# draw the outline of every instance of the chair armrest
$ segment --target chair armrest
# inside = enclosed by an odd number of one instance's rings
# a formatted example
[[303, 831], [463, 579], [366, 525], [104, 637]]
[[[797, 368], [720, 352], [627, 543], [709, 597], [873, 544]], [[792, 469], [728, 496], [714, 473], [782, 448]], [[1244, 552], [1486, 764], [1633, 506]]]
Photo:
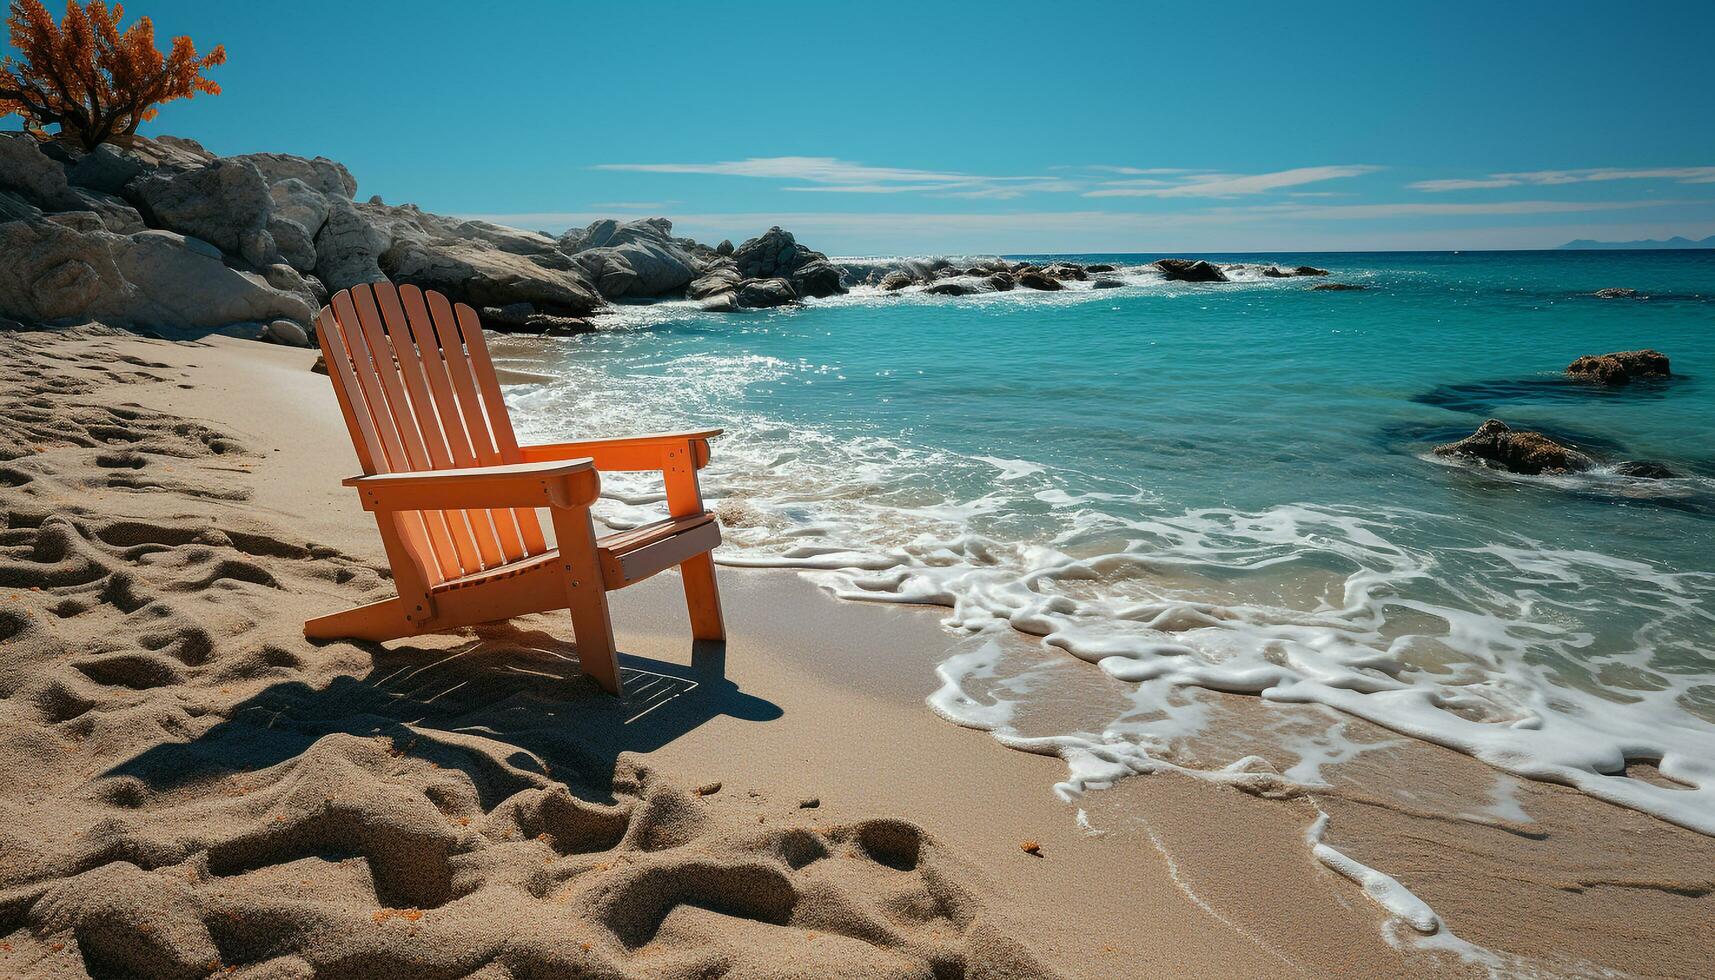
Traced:
[[665, 470], [674, 464], [670, 454], [686, 450], [694, 468], [701, 468], [707, 465], [709, 458], [709, 439], [721, 435], [723, 430], [716, 428], [675, 433], [664, 433], [527, 446], [520, 446], [521, 457], [528, 462], [581, 458], [593, 459], [596, 469], [615, 472]]
[[376, 474], [348, 478], [342, 483], [359, 490], [365, 511], [474, 509], [516, 507], [587, 507], [599, 496], [599, 475], [592, 460], [586, 457], [488, 466]]

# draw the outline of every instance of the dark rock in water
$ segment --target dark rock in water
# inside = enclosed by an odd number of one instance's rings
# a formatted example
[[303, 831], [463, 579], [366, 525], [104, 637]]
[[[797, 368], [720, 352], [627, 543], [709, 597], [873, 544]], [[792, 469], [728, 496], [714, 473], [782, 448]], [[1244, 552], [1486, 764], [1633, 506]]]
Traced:
[[724, 239], [714, 248], [717, 254], [723, 256], [730, 256], [734, 253], [735, 247], [729, 239]]
[[1330, 274], [1328, 270], [1309, 266], [1298, 266], [1293, 271], [1293, 275], [1298, 276], [1325, 276]]
[[1042, 273], [1055, 279], [1066, 280], [1084, 281], [1089, 278], [1085, 268], [1074, 263], [1055, 263], [1041, 269]]
[[823, 258], [811, 261], [800, 266], [790, 275], [789, 280], [799, 297], [826, 297], [845, 293], [846, 289], [843, 284], [841, 270]]
[[1667, 377], [1671, 374], [1667, 356], [1651, 348], [1580, 357], [1567, 367], [1567, 373], [1577, 378], [1610, 385], [1625, 385], [1638, 378]]
[[1616, 473], [1630, 477], [1646, 479], [1670, 479], [1679, 475], [1666, 465], [1655, 461], [1626, 461], [1617, 464], [1614, 468]]
[[885, 291], [892, 292], [905, 288], [914, 284], [917, 280], [910, 273], [902, 271], [895, 271], [889, 273], [882, 278], [878, 287]]
[[791, 233], [776, 226], [756, 238], [748, 240], [735, 249], [732, 256], [740, 273], [748, 279], [787, 278], [803, 266], [818, 260], [827, 262], [826, 255], [799, 245]]
[[958, 277], [938, 281], [927, 286], [923, 292], [929, 294], [955, 296], [962, 296], [987, 291], [976, 287], [971, 279], [967, 277]]
[[798, 298], [791, 284], [784, 278], [748, 279], [740, 285], [734, 296], [735, 305], [739, 308], [769, 308], [795, 303]]
[[1598, 289], [1593, 295], [1599, 298], [1609, 299], [1620, 298], [1640, 298], [1640, 292], [1634, 288], [1616, 287]]
[[551, 315], [538, 312], [532, 303], [516, 302], [497, 307], [484, 307], [478, 312], [484, 327], [495, 332], [553, 336], [562, 336], [593, 332], [594, 326], [584, 318]]
[[1501, 420], [1489, 419], [1482, 424], [1474, 434], [1458, 442], [1436, 447], [1433, 452], [1439, 456], [1475, 460], [1489, 466], [1525, 475], [1554, 474], [1585, 471], [1594, 465], [1594, 460], [1578, 451], [1561, 445], [1538, 432], [1512, 430]]
[[1087, 273], [1108, 273], [1117, 271], [1117, 267], [1111, 264], [1101, 263], [1086, 265], [1084, 268]]
[[1059, 279], [1053, 278], [1034, 268], [1018, 272], [1015, 276], [1016, 285], [1021, 287], [1039, 290], [1050, 291], [1061, 290], [1065, 288], [1063, 284]]
[[1179, 258], [1157, 260], [1153, 265], [1167, 280], [1190, 282], [1226, 282], [1230, 281], [1222, 270], [1204, 260], [1191, 260]]
[[1099, 277], [1092, 283], [1092, 288], [1097, 289], [1106, 289], [1124, 287], [1126, 283], [1117, 279], [1106, 277]]
[[988, 276], [986, 280], [995, 291], [1009, 291], [1015, 288], [1016, 280], [1010, 272], [1000, 271]]
[[1367, 289], [1368, 287], [1361, 285], [1341, 283], [1325, 283], [1313, 286], [1311, 291], [1362, 291]]
[[1273, 278], [1283, 278], [1292, 277], [1295, 273], [1281, 269], [1277, 266], [1266, 266], [1261, 269], [1261, 273], [1264, 277]]

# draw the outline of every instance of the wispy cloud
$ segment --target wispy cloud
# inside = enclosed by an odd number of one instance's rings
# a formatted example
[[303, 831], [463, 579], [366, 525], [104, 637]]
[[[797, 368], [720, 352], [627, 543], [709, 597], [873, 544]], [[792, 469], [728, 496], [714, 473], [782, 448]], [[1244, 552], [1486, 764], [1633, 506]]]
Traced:
[[1437, 192], [1522, 186], [1542, 186], [1622, 180], [1667, 180], [1683, 184], [1715, 183], [1715, 167], [1670, 167], [1666, 168], [1596, 168], [1505, 173], [1493, 173], [1480, 178], [1458, 178], [1420, 181], [1409, 185], [1412, 189], [1429, 192]]
[[786, 156], [703, 163], [616, 163], [595, 165], [594, 169], [651, 173], [717, 175], [801, 182], [781, 189], [796, 192], [879, 194], [957, 192], [999, 197], [1006, 188], [1014, 185], [1036, 191], [1068, 190], [1059, 178], [1042, 176], [990, 176], [962, 172], [874, 166], [830, 157]]
[[1324, 181], [1358, 176], [1374, 172], [1381, 168], [1365, 165], [1335, 165], [1297, 168], [1267, 173], [1242, 175], [1213, 173], [1194, 174], [1176, 181], [1145, 180], [1133, 181], [1110, 181], [1104, 186], [1085, 192], [1085, 197], [1145, 197], [1168, 198], [1199, 197], [1226, 197], [1248, 195]]
[[700, 163], [611, 163], [595, 165], [596, 170], [665, 174], [729, 176], [787, 182], [780, 190], [798, 193], [883, 195], [918, 194], [935, 197], [1008, 200], [1028, 195], [1077, 193], [1089, 197], [1219, 198], [1252, 195], [1306, 184], [1362, 175], [1380, 168], [1363, 165], [1316, 166], [1256, 174], [1240, 174], [1217, 171], [1102, 165], [1052, 167], [1057, 171], [1078, 171], [1063, 175], [997, 175], [870, 165], [831, 157], [786, 156]]
[[1244, 214], [1252, 216], [1317, 220], [1368, 220], [1413, 217], [1536, 215], [1625, 210], [1668, 206], [1709, 204], [1715, 202], [1653, 199], [1597, 202], [1556, 201], [1536, 200], [1471, 203], [1392, 203], [1321, 205], [1311, 204], [1287, 204], [1211, 209], [1210, 214]]
[[675, 200], [664, 200], [660, 201], [632, 201], [598, 202], [592, 203], [588, 206], [593, 209], [607, 210], [624, 212], [643, 211], [662, 211], [683, 202]]

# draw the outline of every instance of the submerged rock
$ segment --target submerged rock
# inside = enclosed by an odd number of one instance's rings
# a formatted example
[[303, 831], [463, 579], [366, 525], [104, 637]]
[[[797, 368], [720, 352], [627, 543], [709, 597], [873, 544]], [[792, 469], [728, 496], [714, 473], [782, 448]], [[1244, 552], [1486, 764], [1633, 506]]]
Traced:
[[1654, 378], [1671, 376], [1668, 356], [1652, 349], [1643, 349], [1580, 357], [1567, 367], [1567, 373], [1579, 379], [1610, 385], [1625, 385], [1638, 378]]
[[1092, 288], [1097, 289], [1103, 289], [1120, 288], [1127, 284], [1123, 281], [1118, 279], [1107, 277], [1098, 277], [1092, 284]]
[[1626, 461], [1616, 464], [1614, 468], [1615, 472], [1625, 476], [1644, 479], [1668, 479], [1675, 478], [1678, 474], [1665, 464], [1655, 461], [1642, 460], [1638, 461]]
[[1297, 266], [1293, 271], [1293, 275], [1298, 276], [1325, 276], [1330, 274], [1329, 270], [1314, 267], [1305, 265]]
[[1089, 273], [1109, 273], [1117, 271], [1117, 266], [1105, 263], [1089, 264], [1083, 268]]
[[1226, 282], [1230, 281], [1222, 270], [1206, 261], [1177, 258], [1169, 258], [1156, 261], [1153, 265], [1166, 279], [1173, 281], [1196, 282]]
[[1311, 287], [1311, 291], [1363, 291], [1367, 289], [1367, 286], [1362, 285], [1333, 282], [1320, 284]]
[[1637, 289], [1624, 287], [1610, 287], [1597, 290], [1593, 295], [1598, 298], [1610, 299], [1619, 298], [1640, 298], [1641, 295]]
[[1488, 466], [1526, 475], [1552, 474], [1578, 472], [1590, 469], [1596, 463], [1590, 457], [1576, 450], [1559, 444], [1538, 432], [1514, 430], [1498, 419], [1488, 419], [1472, 435], [1458, 442], [1437, 447], [1432, 451], [1439, 456], [1472, 460]]

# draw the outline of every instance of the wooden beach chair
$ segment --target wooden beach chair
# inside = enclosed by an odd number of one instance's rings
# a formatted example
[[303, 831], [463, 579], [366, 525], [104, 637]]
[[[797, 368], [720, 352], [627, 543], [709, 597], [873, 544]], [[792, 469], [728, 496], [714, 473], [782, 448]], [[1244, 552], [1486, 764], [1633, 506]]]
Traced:
[[[620, 693], [620, 679], [606, 594], [676, 565], [680, 567], [694, 638], [723, 641], [724, 629], [711, 552], [720, 540], [718, 525], [702, 503], [697, 473], [709, 460], [709, 440], [719, 429], [529, 446], [518, 445], [475, 311], [436, 292], [382, 282], [339, 291], [317, 319], [321, 348], [364, 475], [345, 479], [376, 519], [399, 595], [305, 622], [306, 637], [379, 641], [502, 620], [533, 612], [569, 609], [581, 668], [609, 692]], [[669, 516], [650, 525], [597, 537], [590, 513], [603, 471], [662, 471]], [[548, 547], [536, 511], [547, 508], [558, 548]]]

